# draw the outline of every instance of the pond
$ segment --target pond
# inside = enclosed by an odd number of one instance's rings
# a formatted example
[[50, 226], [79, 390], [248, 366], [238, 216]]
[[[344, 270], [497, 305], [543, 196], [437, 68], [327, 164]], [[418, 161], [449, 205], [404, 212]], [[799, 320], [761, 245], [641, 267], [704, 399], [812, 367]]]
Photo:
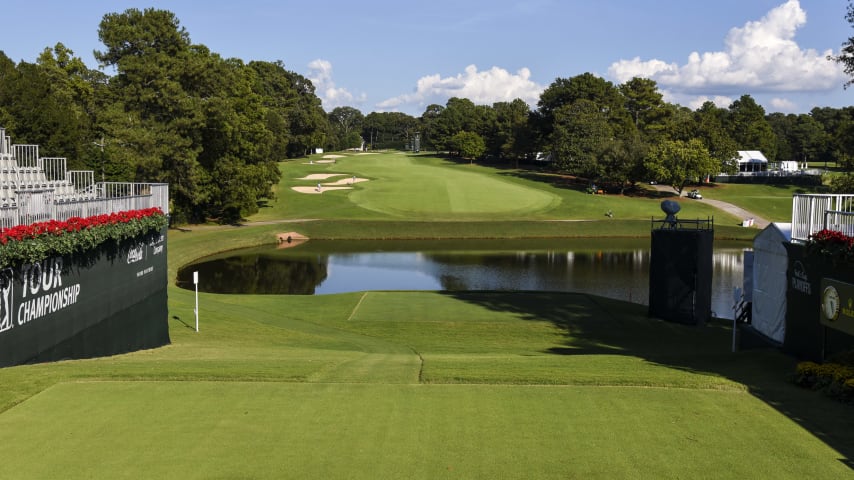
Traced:
[[[650, 252], [648, 240], [564, 239], [560, 240], [424, 241], [311, 241], [292, 248], [268, 247], [234, 251], [203, 259], [180, 270], [177, 278], [179, 287], [193, 289], [193, 271], [199, 271], [199, 292], [245, 294], [325, 294], [372, 290], [438, 290], [459, 291], [482, 290], [583, 292], [648, 305]], [[718, 318], [732, 318], [733, 288], [742, 286], [744, 243], [716, 243], [713, 255], [712, 310]]]

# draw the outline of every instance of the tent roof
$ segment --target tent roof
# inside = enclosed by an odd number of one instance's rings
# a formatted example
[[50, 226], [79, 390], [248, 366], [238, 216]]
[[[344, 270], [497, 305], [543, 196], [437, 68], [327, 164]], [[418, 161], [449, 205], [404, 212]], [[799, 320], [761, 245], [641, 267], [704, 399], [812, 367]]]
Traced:
[[754, 239], [754, 249], [761, 245], [777, 245], [781, 248], [780, 244], [786, 242], [791, 242], [792, 234], [792, 223], [775, 223], [770, 224], [761, 231]]
[[739, 163], [751, 162], [760, 163], [766, 163], [768, 162], [767, 158], [763, 155], [761, 151], [738, 151], [739, 158], [738, 159]]

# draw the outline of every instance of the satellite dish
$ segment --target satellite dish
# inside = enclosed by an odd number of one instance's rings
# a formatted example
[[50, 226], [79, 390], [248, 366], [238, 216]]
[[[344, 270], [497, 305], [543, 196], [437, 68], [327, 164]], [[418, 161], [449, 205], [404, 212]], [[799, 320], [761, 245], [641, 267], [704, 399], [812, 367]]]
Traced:
[[678, 221], [675, 215], [682, 209], [679, 203], [672, 200], [665, 200], [660, 203], [660, 208], [667, 214], [664, 223], [662, 229], [666, 223], [672, 230], [678, 226]]
[[681, 207], [679, 203], [672, 200], [663, 200], [660, 205], [661, 210], [669, 216], [674, 215], [680, 211]]

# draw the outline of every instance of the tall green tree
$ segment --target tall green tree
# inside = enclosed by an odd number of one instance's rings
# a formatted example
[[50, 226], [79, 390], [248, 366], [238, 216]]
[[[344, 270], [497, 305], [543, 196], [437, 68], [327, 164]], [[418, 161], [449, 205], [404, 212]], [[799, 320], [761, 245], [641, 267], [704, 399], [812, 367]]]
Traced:
[[328, 115], [329, 122], [336, 138], [336, 149], [343, 149], [360, 147], [362, 140], [360, 134], [364, 117], [361, 111], [355, 108], [347, 106], [341, 106], [333, 109]]
[[571, 104], [560, 107], [553, 112], [554, 120], [553, 132], [550, 136], [550, 151], [553, 155], [555, 164], [559, 168], [572, 174], [592, 179], [599, 179], [603, 174], [603, 167], [599, 160], [600, 156], [608, 144], [614, 141], [614, 132], [608, 120], [608, 115], [593, 101], [585, 99], [579, 99]]
[[451, 138], [450, 143], [451, 148], [459, 153], [461, 157], [470, 159], [471, 162], [480, 157], [486, 152], [486, 145], [484, 139], [478, 134], [474, 132], [469, 132], [464, 130], [457, 133]]
[[644, 166], [650, 177], [671, 185], [681, 195], [684, 188], [688, 183], [698, 181], [708, 175], [718, 173], [719, 163], [711, 156], [701, 140], [696, 138], [688, 141], [676, 140], [667, 140], [650, 147], [644, 162]]
[[729, 133], [738, 146], [740, 150], [759, 150], [770, 160], [776, 160], [776, 139], [773, 131], [766, 119], [764, 109], [749, 95], [744, 95], [730, 105], [727, 120], [727, 125]]
[[128, 121], [119, 124], [109, 117], [104, 118], [101, 124], [110, 153], [132, 163], [135, 181], [159, 181], [169, 183], [173, 215], [180, 221], [204, 219], [203, 205], [211, 193], [202, 189], [203, 182], [208, 180], [196, 159], [202, 145], [194, 145], [192, 135], [203, 127], [202, 114], [195, 99], [185, 91], [181, 83], [185, 66], [191, 63], [189, 36], [173, 13], [149, 8], [144, 11], [129, 9], [122, 13], [112, 13], [104, 16], [99, 27], [99, 38], [106, 47], [105, 51], [96, 51], [95, 56], [102, 67], [114, 67], [117, 73], [110, 83], [114, 114], [127, 115]]
[[211, 217], [229, 223], [256, 211], [258, 200], [270, 195], [271, 187], [278, 179], [279, 172], [275, 165], [273, 133], [267, 128], [269, 118], [263, 96], [257, 92], [257, 71], [247, 67], [240, 60], [223, 59], [204, 46], [191, 44], [188, 35], [171, 11], [128, 9], [124, 13], [104, 15], [98, 34], [107, 49], [95, 53], [102, 66], [113, 66], [118, 73], [109, 83], [109, 105], [99, 123], [104, 139], [102, 144], [111, 165], [117, 159], [128, 164], [135, 180], [169, 182], [174, 221], [201, 221]]
[[419, 131], [419, 120], [409, 115], [401, 112], [373, 112], [365, 116], [362, 126], [362, 136], [372, 147], [377, 149], [390, 148], [403, 149], [409, 147], [415, 134]]
[[472, 101], [464, 98], [452, 97], [446, 103], [445, 107], [439, 113], [433, 125], [433, 141], [439, 150], [450, 150], [453, 148], [452, 137], [458, 133], [463, 131], [474, 132], [481, 132], [485, 129], [481, 120], [483, 116]]
[[[836, 62], [842, 65], [846, 74], [851, 78], [844, 84], [846, 88], [854, 83], [854, 36], [850, 36], [842, 45], [839, 55], [835, 56], [829, 56], [828, 59]], [[854, 2], [849, 1], [846, 10], [845, 20], [854, 28]]]
[[641, 138], [649, 142], [654, 142], [660, 139], [667, 125], [668, 117], [672, 115], [673, 111], [663, 100], [663, 96], [658, 90], [658, 86], [654, 80], [635, 77], [618, 87], [625, 100], [625, 108], [641, 135]]
[[529, 124], [530, 110], [527, 104], [522, 100], [518, 98], [510, 102], [495, 102], [492, 107], [495, 117], [493, 130], [487, 140], [489, 153], [517, 160], [523, 157], [532, 150], [531, 135]]
[[641, 179], [646, 173], [643, 162], [647, 154], [648, 144], [641, 139], [639, 133], [631, 136], [616, 139], [610, 142], [606, 142], [599, 154], [598, 161], [601, 167], [601, 181], [611, 184], [619, 188], [621, 195], [628, 188]]
[[41, 156], [67, 156], [76, 159], [81, 148], [81, 137], [85, 136], [86, 118], [78, 116], [72, 103], [68, 103], [52, 80], [46, 69], [36, 64], [21, 62], [16, 66], [4, 56], [5, 60], [0, 58], [0, 119], [10, 135], [20, 144], [39, 144]]
[[692, 138], [697, 138], [701, 140], [712, 158], [718, 162], [719, 168], [718, 172], [707, 172], [711, 174], [722, 173], [733, 174], [737, 172], [738, 168], [737, 158], [738, 154], [737, 146], [726, 127], [728, 111], [717, 107], [711, 102], [707, 101], [691, 115], [691, 122], [688, 135], [680, 139], [688, 141]]
[[441, 147], [437, 123], [438, 119], [445, 107], [437, 104], [430, 104], [425, 110], [420, 117], [421, 135], [422, 146], [426, 149], [431, 149], [438, 152]]
[[542, 138], [548, 139], [555, 127], [555, 113], [559, 108], [571, 105], [579, 100], [586, 100], [596, 107], [606, 118], [615, 135], [620, 136], [634, 128], [634, 122], [629, 112], [625, 107], [625, 98], [617, 87], [612, 83], [590, 73], [585, 73], [571, 78], [557, 78], [541, 95], [538, 104], [537, 127]]

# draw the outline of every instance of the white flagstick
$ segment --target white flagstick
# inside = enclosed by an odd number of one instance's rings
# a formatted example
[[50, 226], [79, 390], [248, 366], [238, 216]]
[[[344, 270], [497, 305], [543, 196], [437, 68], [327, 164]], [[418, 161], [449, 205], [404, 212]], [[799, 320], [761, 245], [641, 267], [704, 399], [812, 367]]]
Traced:
[[195, 331], [198, 332], [199, 330], [199, 318], [198, 295], [198, 271], [193, 271], [193, 280], [195, 287], [195, 307], [194, 311], [195, 317]]

